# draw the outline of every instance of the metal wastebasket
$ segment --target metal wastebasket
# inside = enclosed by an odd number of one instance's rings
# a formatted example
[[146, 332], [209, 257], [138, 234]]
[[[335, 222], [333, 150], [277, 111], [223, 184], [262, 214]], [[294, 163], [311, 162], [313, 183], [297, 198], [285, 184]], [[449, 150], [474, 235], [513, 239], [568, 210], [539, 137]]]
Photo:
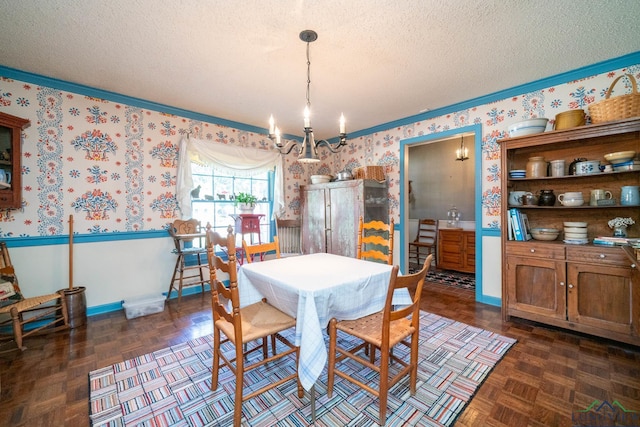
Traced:
[[85, 293], [86, 287], [74, 287], [71, 289], [63, 289], [67, 307], [69, 325], [72, 329], [77, 327], [84, 326], [87, 320], [86, 307], [86, 297]]

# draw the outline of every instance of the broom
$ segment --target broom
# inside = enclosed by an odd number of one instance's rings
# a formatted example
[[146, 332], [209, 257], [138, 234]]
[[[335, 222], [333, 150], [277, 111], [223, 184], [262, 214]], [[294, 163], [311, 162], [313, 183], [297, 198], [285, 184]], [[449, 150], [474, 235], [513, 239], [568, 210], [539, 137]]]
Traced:
[[86, 324], [86, 304], [85, 287], [74, 287], [73, 272], [73, 215], [69, 215], [69, 283], [68, 290], [63, 291], [67, 302], [67, 308], [69, 325], [72, 329]]
[[73, 290], [73, 215], [69, 215], [69, 291]]

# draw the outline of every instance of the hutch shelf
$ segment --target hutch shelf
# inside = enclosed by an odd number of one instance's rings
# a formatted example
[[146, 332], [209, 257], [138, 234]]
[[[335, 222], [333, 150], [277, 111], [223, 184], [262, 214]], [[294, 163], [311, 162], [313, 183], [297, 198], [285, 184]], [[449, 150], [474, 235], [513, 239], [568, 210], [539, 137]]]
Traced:
[[0, 174], [3, 178], [0, 181], [0, 208], [8, 208], [16, 209], [22, 207], [21, 186], [21, 131], [30, 125], [30, 121], [26, 119], [21, 118], [0, 112]]
[[[553, 190], [556, 196], [566, 192], [582, 192], [586, 205], [565, 208], [557, 200], [554, 206], [521, 205], [516, 207], [527, 216], [531, 227], [555, 228], [563, 230], [565, 221], [586, 222], [589, 242], [599, 236], [611, 236], [613, 231], [608, 226], [608, 221], [616, 217], [632, 217], [637, 223], [629, 229], [629, 237], [640, 237], [640, 206], [621, 206], [621, 186], [640, 186], [640, 169], [621, 172], [597, 172], [587, 175], [568, 175], [560, 177], [509, 178], [508, 170], [525, 169], [529, 157], [542, 156], [547, 161], [564, 159], [566, 165], [578, 158], [604, 161], [604, 154], [632, 150], [640, 155], [640, 117], [502, 140], [501, 144], [502, 256], [502, 310], [505, 321], [513, 316], [640, 346], [640, 271], [635, 256], [624, 247], [565, 243], [562, 231], [556, 241], [509, 241], [508, 225], [509, 217], [509, 192], [525, 191], [540, 195], [541, 190]], [[603, 189], [611, 192], [616, 203], [608, 206], [589, 206], [589, 196], [592, 189]]]

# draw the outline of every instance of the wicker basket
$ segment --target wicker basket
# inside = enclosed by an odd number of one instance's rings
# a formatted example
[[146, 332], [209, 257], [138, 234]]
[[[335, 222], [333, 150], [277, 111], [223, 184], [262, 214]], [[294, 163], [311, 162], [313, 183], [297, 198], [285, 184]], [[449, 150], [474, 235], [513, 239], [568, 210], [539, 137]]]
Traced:
[[[640, 94], [638, 93], [636, 81], [633, 75], [629, 74], [624, 74], [615, 79], [607, 91], [604, 100], [589, 106], [589, 111], [592, 123], [599, 123], [640, 116]], [[626, 76], [632, 84], [632, 93], [615, 97], [610, 99], [611, 93], [615, 85], [621, 78]]]
[[382, 166], [366, 166], [362, 167], [358, 167], [353, 170], [353, 174], [355, 179], [370, 179], [378, 181], [385, 181], [384, 170]]

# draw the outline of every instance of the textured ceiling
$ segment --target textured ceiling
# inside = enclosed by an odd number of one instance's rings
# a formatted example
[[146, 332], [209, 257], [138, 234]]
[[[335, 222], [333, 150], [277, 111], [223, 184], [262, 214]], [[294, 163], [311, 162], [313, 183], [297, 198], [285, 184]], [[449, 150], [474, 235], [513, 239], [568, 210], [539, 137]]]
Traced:
[[311, 120], [317, 139], [336, 136], [339, 114], [345, 112], [348, 131], [356, 131], [453, 104], [613, 58], [640, 51], [640, 1], [636, 0], [297, 0], [100, 0], [0, 0], [3, 21], [0, 31], [0, 65], [264, 128], [271, 113], [285, 134], [301, 135], [306, 86], [306, 45], [298, 36], [301, 30], [312, 29], [320, 35], [311, 46]]

